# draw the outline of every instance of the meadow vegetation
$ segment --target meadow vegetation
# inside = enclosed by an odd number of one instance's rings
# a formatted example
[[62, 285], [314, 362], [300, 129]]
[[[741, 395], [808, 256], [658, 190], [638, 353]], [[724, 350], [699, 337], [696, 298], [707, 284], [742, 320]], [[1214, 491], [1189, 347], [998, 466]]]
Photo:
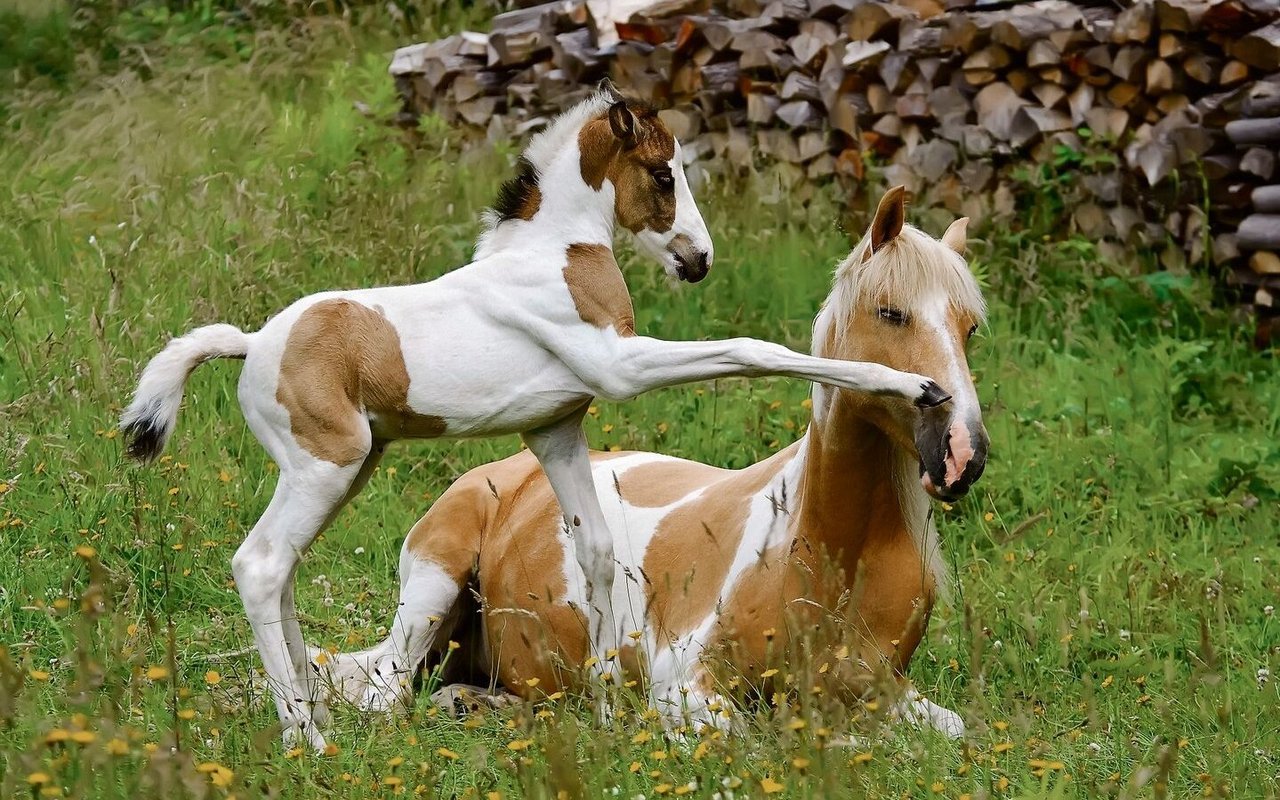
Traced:
[[[971, 732], [957, 743], [899, 727], [846, 740], [848, 720], [790, 697], [752, 709], [745, 735], [669, 737], [635, 699], [619, 698], [612, 719], [594, 721], [589, 703], [570, 697], [454, 721], [421, 699], [411, 712], [390, 718], [336, 708], [330, 757], [282, 750], [228, 562], [268, 499], [276, 472], [244, 425], [234, 397], [239, 364], [217, 361], [194, 374], [177, 433], [160, 465], [141, 469], [125, 461], [114, 423], [141, 366], [169, 336], [215, 320], [252, 328], [298, 296], [322, 289], [426, 280], [468, 260], [480, 213], [514, 163], [515, 144], [468, 147], [458, 133], [427, 117], [414, 148], [383, 121], [397, 106], [385, 68], [404, 23], [385, 12], [235, 26], [206, 4], [175, 18], [110, 23], [113, 51], [86, 46], [68, 14], [19, 4], [0, 20], [0, 463], [0, 796], [107, 798], [348, 797], [948, 797], [1276, 797], [1280, 780], [1280, 570], [1280, 372], [1215, 296], [1211, 276], [1153, 271], [1150, 253], [1108, 261], [1093, 243], [1036, 227], [978, 230], [972, 259], [992, 306], [971, 356], [993, 443], [986, 476], [962, 503], [937, 506], [953, 599], [937, 611], [911, 676], [931, 698], [964, 714]], [[841, 229], [847, 197], [833, 186], [795, 202], [763, 167], [746, 175], [708, 174], [697, 192], [717, 245], [717, 266], [703, 285], [676, 287], [625, 246], [621, 254], [642, 331], [669, 339], [753, 335], [807, 349], [810, 322], [851, 239]], [[399, 444], [302, 565], [298, 601], [309, 642], [345, 650], [382, 638], [396, 608], [398, 547], [410, 524], [465, 469], [517, 450], [515, 437], [459, 444]], [[809, 387], [793, 381], [727, 381], [655, 393], [624, 404], [598, 403], [587, 423], [596, 448], [651, 449], [737, 468], [758, 460], [804, 431]], [[475, 12], [450, 8], [418, 23], [421, 36]], [[914, 209], [935, 235], [942, 217]], [[52, 44], [18, 48], [33, 30]]]

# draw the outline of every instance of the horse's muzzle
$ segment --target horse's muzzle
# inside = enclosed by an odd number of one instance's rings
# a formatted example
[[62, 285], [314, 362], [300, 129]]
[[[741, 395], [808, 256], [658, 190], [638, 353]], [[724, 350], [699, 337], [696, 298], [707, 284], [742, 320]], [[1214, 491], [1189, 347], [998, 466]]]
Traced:
[[669, 249], [674, 259], [677, 277], [681, 280], [691, 283], [696, 283], [705, 278], [709, 271], [710, 265], [710, 257], [707, 251], [696, 248], [689, 237], [682, 235], [677, 235], [671, 244]]
[[920, 471], [922, 486], [932, 497], [945, 501], [954, 501], [964, 496], [984, 472], [989, 444], [989, 437], [980, 419], [967, 421], [953, 418], [946, 407], [923, 410], [916, 437], [916, 444], [920, 459]]

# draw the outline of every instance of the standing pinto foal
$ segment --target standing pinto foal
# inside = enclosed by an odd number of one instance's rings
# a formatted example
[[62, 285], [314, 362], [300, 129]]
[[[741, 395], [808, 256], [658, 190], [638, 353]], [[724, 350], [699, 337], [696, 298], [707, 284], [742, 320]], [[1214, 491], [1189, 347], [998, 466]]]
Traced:
[[[735, 471], [650, 453], [594, 453], [595, 485], [615, 540], [618, 576], [614, 601], [623, 630], [635, 631], [617, 653], [622, 670], [644, 672], [653, 702], [670, 724], [722, 724], [731, 705], [717, 693], [738, 681], [724, 681], [723, 666], [769, 698], [774, 672], [805, 680], [804, 662], [821, 697], [847, 703], [885, 687], [897, 715], [955, 736], [964, 729], [958, 715], [919, 696], [903, 676], [922, 637], [944, 568], [929, 497], [952, 501], [969, 490], [985, 468], [987, 436], [965, 355], [966, 342], [984, 316], [984, 300], [962, 257], [967, 220], [955, 221], [940, 242], [903, 223], [903, 189], [887, 192], [868, 234], [836, 271], [835, 285], [814, 325], [813, 350], [823, 357], [873, 362], [932, 375], [955, 400], [921, 414], [905, 400], [813, 387], [813, 421], [802, 439], [760, 463]], [[367, 708], [385, 708], [409, 698], [413, 670], [451, 637], [469, 644], [448, 657], [446, 676], [486, 674], [496, 683], [527, 698], [572, 683], [593, 648], [575, 608], [583, 593], [550, 488], [531, 457], [523, 453], [471, 471], [457, 481], [410, 531], [401, 554], [401, 603], [389, 638], [370, 650], [334, 657], [325, 667], [337, 691]], [[481, 614], [468, 613], [471, 590], [480, 598]]]
[[232, 568], [275, 699], [287, 743], [302, 735], [317, 750], [326, 746], [318, 727], [326, 720], [294, 607], [293, 583], [300, 558], [344, 504], [362, 488], [391, 439], [476, 437], [520, 433], [550, 479], [587, 583], [585, 606], [595, 641], [612, 648], [618, 636], [609, 601], [613, 579], [612, 539], [594, 491], [581, 417], [592, 397], [627, 398], [654, 388], [728, 375], [784, 374], [906, 398], [927, 407], [949, 399], [931, 380], [883, 367], [817, 359], [754, 340], [672, 343], [635, 335], [631, 302], [611, 249], [616, 220], [672, 275], [693, 282], [706, 276], [713, 246], [683, 174], [680, 147], [655, 114], [603, 91], [562, 115], [527, 147], [518, 177], [505, 186], [471, 264], [425, 284], [315, 294], [290, 305], [253, 334], [223, 324], [203, 327], [173, 341], [144, 369], [134, 400], [121, 418], [131, 455], [144, 460], [157, 456], [172, 431], [187, 376], [201, 362], [220, 356], [245, 359], [238, 395], [247, 423], [281, 470], [276, 490], [266, 510], [233, 558]]

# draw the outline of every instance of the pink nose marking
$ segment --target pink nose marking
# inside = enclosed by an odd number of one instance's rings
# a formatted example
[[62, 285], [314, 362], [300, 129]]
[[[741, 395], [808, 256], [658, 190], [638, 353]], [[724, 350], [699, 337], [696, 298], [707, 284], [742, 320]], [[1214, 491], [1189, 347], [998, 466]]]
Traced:
[[951, 428], [948, 452], [946, 459], [946, 471], [945, 480], [947, 487], [955, 484], [962, 476], [969, 462], [975, 454], [971, 441], [968, 427], [960, 422], [955, 422]]

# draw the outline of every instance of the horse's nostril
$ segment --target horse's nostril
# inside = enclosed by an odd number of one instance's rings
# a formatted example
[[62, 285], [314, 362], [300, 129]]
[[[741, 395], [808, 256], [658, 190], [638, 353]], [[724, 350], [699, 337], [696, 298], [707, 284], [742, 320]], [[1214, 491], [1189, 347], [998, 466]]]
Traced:
[[706, 272], [708, 268], [708, 255], [705, 251], [698, 254], [698, 258], [697, 267], [700, 272]]

